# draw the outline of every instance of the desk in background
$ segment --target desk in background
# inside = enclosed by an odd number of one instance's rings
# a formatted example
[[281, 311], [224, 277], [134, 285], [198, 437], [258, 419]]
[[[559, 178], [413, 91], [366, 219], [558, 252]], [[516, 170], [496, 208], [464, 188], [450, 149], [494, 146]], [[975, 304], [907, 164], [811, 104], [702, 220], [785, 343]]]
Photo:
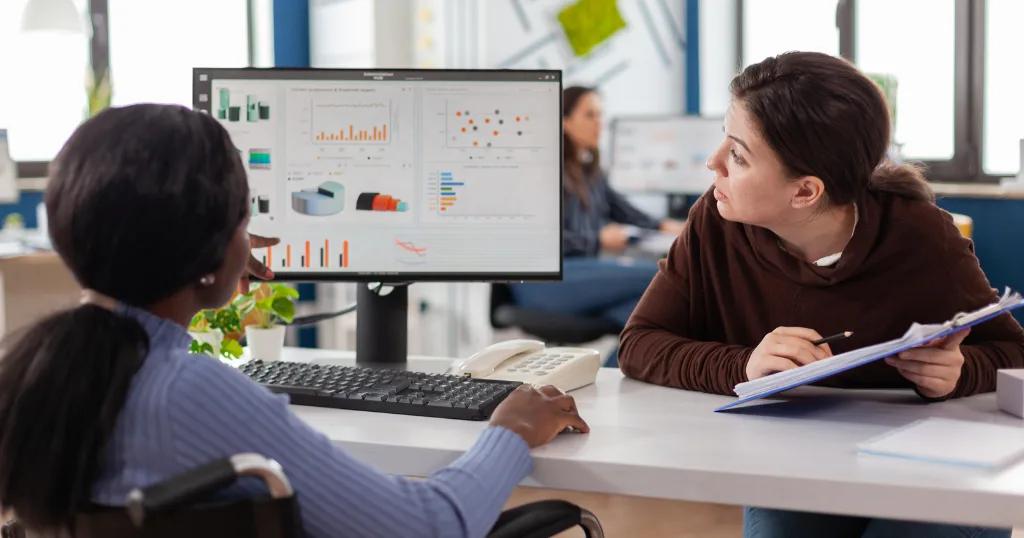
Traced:
[[[1024, 462], [997, 473], [939, 465], [857, 455], [855, 444], [918, 419], [933, 416], [1024, 426], [1021, 420], [997, 411], [994, 394], [926, 405], [910, 391], [856, 391], [806, 387], [792, 393], [791, 400], [728, 414], [716, 414], [711, 411], [731, 398], [659, 387], [623, 378], [618, 370], [602, 368], [596, 384], [573, 392], [581, 413], [594, 430], [589, 435], [564, 434], [549, 445], [534, 450], [535, 468], [523, 485], [560, 489], [832, 513], [992, 526], [1024, 526]], [[358, 458], [390, 473], [423, 477], [453, 461], [474, 442], [485, 423], [295, 406], [296, 414]], [[351, 352], [287, 349], [287, 360], [310, 361], [352, 356]], [[430, 371], [442, 371], [448, 360], [413, 358], [414, 368]]]
[[34, 253], [0, 258], [0, 335], [6, 335], [58, 310], [75, 306], [80, 299], [80, 288], [67, 268], [59, 257], [53, 252]]

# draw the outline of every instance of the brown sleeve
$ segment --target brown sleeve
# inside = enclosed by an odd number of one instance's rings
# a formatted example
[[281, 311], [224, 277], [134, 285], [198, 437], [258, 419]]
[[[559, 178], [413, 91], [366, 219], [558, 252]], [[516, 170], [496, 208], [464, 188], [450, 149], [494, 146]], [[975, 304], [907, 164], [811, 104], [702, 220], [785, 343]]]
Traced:
[[691, 252], [699, 252], [699, 228], [702, 200], [692, 210], [686, 228], [674, 244], [668, 257], [659, 263], [659, 270], [631, 316], [621, 336], [619, 356], [620, 368], [626, 376], [654, 384], [712, 393], [734, 395], [733, 386], [746, 380], [745, 367], [752, 349], [741, 346], [702, 341], [699, 333], [700, 320], [693, 319], [690, 292]]
[[[1024, 367], [1024, 331], [1014, 317], [1008, 313], [973, 327], [961, 347], [965, 360], [958, 383], [950, 397], [963, 397], [975, 394], [994, 391], [996, 387], [996, 373], [998, 369]], [[963, 298], [971, 309], [978, 308], [998, 300], [998, 294], [991, 286], [981, 269], [974, 252], [973, 242], [961, 237], [947, 215], [948, 224], [944, 228], [953, 230], [949, 241], [951, 258], [949, 282], [959, 284], [959, 296]]]

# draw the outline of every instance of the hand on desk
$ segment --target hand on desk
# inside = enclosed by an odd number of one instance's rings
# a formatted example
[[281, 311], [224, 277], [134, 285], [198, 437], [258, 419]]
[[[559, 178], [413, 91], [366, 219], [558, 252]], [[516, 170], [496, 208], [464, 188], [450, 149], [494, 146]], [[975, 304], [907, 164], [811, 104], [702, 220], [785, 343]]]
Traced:
[[666, 219], [660, 222], [659, 231], [669, 234], [677, 236], [681, 234], [685, 227], [685, 221], [681, 221], [673, 219]]
[[746, 373], [748, 380], [753, 380], [775, 373], [791, 369], [832, 356], [831, 350], [828, 344], [815, 345], [811, 343], [822, 338], [820, 334], [812, 329], [797, 327], [779, 327], [766, 335], [752, 353], [746, 366]]
[[[249, 290], [249, 280], [250, 276], [263, 280], [268, 280], [274, 278], [274, 273], [266, 266], [258, 260], [255, 256], [251, 254], [246, 267], [247, 272], [241, 277], [238, 287], [239, 293], [247, 293]], [[277, 245], [279, 238], [271, 238], [250, 234], [250, 249], [261, 248]]]
[[915, 384], [922, 395], [931, 398], [942, 398], [953, 392], [961, 375], [965, 358], [959, 346], [970, 332], [969, 328], [935, 341], [929, 342], [926, 346], [905, 351], [896, 356], [885, 358], [886, 363], [897, 368], [902, 376]]
[[629, 243], [630, 235], [627, 227], [617, 223], [609, 223], [602, 227], [600, 231], [599, 238], [601, 249], [605, 251], [617, 253], [624, 251]]
[[538, 388], [524, 384], [512, 392], [492, 413], [490, 424], [506, 428], [520, 435], [531, 449], [548, 443], [567, 427], [571, 427], [583, 433], [589, 432], [589, 425], [579, 416], [573, 397], [564, 394], [556, 388], [549, 385]]

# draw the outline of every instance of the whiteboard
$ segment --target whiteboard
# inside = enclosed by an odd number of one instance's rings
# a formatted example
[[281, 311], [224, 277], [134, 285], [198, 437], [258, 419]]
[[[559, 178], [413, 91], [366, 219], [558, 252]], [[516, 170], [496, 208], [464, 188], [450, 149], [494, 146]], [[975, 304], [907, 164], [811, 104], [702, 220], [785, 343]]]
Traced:
[[722, 118], [674, 115], [670, 116], [619, 117], [612, 121], [611, 164], [609, 174], [612, 187], [625, 192], [657, 192], [687, 194], [703, 194], [713, 183], [713, 173], [705, 167], [707, 160], [723, 140]]

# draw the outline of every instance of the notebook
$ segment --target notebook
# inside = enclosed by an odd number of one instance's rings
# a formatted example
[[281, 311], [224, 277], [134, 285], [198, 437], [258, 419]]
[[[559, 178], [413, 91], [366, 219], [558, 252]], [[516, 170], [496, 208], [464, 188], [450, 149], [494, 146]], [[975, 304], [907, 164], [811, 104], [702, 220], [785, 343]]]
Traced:
[[991, 469], [1002, 467], [1020, 459], [1024, 454], [1024, 426], [1012, 426], [938, 418], [928, 418], [909, 424], [857, 445], [858, 451], [865, 455], [891, 457], [936, 463]]
[[960, 312], [944, 323], [922, 325], [915, 323], [899, 338], [850, 351], [792, 369], [736, 385], [733, 390], [740, 398], [715, 410], [722, 411], [796, 387], [818, 381], [831, 376], [899, 353], [988, 320], [1001, 314], [1024, 305], [1024, 298], [1007, 287], [1000, 300], [971, 312]]

